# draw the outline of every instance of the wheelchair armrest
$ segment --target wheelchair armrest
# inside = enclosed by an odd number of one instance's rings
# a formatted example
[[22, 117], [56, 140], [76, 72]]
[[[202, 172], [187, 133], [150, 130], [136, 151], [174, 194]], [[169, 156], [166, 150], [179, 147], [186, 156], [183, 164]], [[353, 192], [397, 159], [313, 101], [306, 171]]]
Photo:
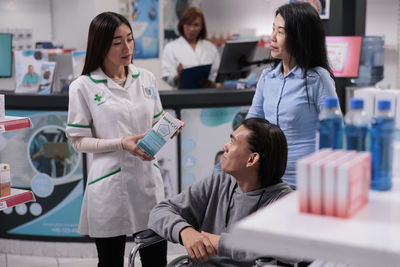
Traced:
[[134, 241], [136, 244], [131, 250], [129, 254], [129, 257], [128, 262], [130, 267], [134, 267], [134, 259], [139, 249], [146, 247], [161, 241], [165, 239], [163, 238], [158, 235], [153, 231], [151, 229], [147, 229], [137, 233], [133, 234]]
[[161, 237], [151, 229], [147, 229], [140, 232], [136, 233], [133, 235], [134, 239], [134, 242], [138, 244], [143, 244], [142, 247], [145, 247], [154, 244], [163, 240], [165, 239]]

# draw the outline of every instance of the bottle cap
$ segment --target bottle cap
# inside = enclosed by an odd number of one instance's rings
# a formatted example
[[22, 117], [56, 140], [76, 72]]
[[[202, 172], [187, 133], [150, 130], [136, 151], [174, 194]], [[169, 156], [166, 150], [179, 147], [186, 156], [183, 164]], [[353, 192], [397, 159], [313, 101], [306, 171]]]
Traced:
[[338, 107], [336, 106], [338, 106], [338, 102], [337, 98], [333, 97], [326, 97], [324, 101], [324, 106], [328, 108]]
[[391, 102], [388, 100], [378, 100], [377, 105], [378, 103], [378, 110], [390, 110], [391, 106]]
[[350, 109], [363, 109], [364, 107], [364, 103], [363, 99], [357, 98], [351, 98], [350, 103]]

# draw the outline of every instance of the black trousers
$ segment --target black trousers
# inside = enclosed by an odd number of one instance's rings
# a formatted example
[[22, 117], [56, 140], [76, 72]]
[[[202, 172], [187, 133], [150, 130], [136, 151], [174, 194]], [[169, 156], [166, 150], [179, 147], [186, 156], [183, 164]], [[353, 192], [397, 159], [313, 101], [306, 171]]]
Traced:
[[[95, 238], [95, 241], [98, 254], [98, 267], [123, 267], [124, 263], [124, 255], [126, 240], [126, 236], [116, 236], [118, 237], [104, 238]], [[139, 252], [141, 258], [141, 262], [143, 267], [161, 267], [166, 266], [167, 262], [166, 258], [167, 252], [167, 241], [163, 241], [142, 249]]]

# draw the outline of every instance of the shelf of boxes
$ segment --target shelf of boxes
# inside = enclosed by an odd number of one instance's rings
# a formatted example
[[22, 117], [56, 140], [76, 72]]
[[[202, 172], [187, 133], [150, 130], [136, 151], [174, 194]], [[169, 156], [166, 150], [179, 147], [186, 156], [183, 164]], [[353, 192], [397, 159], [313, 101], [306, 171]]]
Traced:
[[[11, 194], [7, 196], [0, 198], [0, 211], [14, 206], [35, 200], [34, 194], [29, 190], [23, 190], [19, 189], [11, 188]], [[33, 125], [30, 119], [26, 117], [9, 116], [5, 116], [5, 119], [0, 121], [0, 134], [11, 131], [29, 128]]]
[[5, 119], [1, 121], [0, 122], [0, 133], [2, 133], [10, 131], [22, 129], [29, 128], [32, 126], [31, 120], [30, 119], [26, 117], [6, 116], [5, 115]]
[[9, 208], [13, 207], [17, 205], [33, 201], [35, 201], [35, 198], [33, 192], [29, 190], [25, 190], [13, 188], [11, 188], [11, 194], [8, 196], [0, 198], [0, 211]]

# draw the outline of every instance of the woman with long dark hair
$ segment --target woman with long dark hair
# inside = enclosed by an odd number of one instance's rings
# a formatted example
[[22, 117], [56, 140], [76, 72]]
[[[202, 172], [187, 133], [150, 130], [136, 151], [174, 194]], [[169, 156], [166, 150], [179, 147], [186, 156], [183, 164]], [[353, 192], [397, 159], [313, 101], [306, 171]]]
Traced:
[[275, 60], [273, 67], [264, 70], [258, 82], [256, 92], [247, 117], [263, 117], [272, 123], [277, 124], [285, 133], [288, 143], [288, 163], [283, 180], [289, 183], [292, 187], [296, 187], [296, 161], [300, 158], [315, 151], [316, 135], [318, 124], [318, 116], [322, 108], [325, 97], [330, 96], [337, 97], [334, 79], [329, 67], [327, 56], [324, 29], [318, 13], [309, 3], [290, 3], [280, 7], [276, 10], [270, 47], [271, 55]]
[[[152, 73], [144, 69], [138, 68], [132, 64], [134, 49], [134, 38], [130, 24], [124, 16], [111, 12], [104, 12], [95, 17], [90, 24], [85, 62], [82, 75], [70, 85], [68, 120], [66, 132], [76, 151], [93, 154], [81, 211], [79, 233], [95, 238], [99, 261], [98, 266], [123, 266], [126, 236], [147, 228], [149, 212], [156, 204], [164, 198], [163, 186], [160, 171], [154, 158], [141, 151], [137, 143], [160, 118], [163, 111], [156, 85], [156, 79]], [[143, 266], [165, 266], [167, 243], [162, 243], [142, 249], [140, 253]]]

